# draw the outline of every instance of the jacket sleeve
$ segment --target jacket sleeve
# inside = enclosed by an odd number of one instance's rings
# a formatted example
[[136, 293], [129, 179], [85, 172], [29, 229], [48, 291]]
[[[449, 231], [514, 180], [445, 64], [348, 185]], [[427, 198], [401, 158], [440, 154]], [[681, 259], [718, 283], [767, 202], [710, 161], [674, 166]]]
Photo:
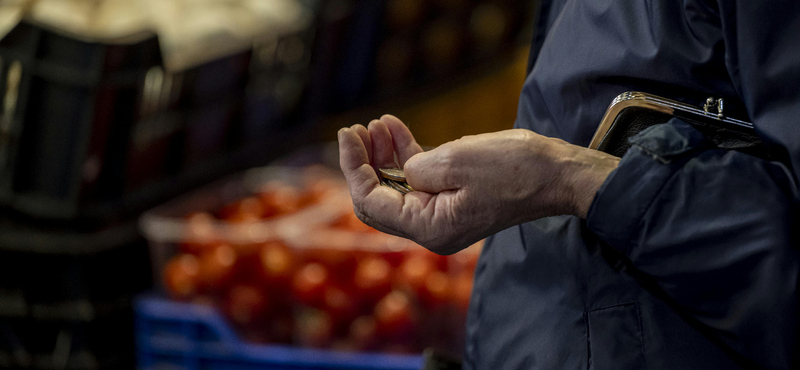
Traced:
[[745, 358], [765, 368], [784, 369], [799, 367], [797, 286], [800, 269], [800, 202], [798, 198], [798, 175], [800, 171], [800, 14], [800, 1], [757, 2], [720, 0], [719, 13], [724, 34], [727, 69], [749, 113], [759, 135], [785, 162], [771, 162], [733, 151], [715, 149], [697, 130], [677, 119], [646, 130], [631, 140], [632, 146], [598, 192], [587, 217], [587, 225], [601, 239], [625, 254], [637, 269], [650, 276], [683, 312], [707, 327], [717, 339]]

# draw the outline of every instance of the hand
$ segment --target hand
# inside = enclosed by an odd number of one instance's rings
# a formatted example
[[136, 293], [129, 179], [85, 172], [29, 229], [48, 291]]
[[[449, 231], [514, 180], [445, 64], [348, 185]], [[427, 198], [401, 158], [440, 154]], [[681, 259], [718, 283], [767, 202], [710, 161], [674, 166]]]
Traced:
[[[369, 123], [369, 129], [359, 125], [339, 130], [340, 164], [349, 185], [356, 213], [362, 221], [382, 231], [408, 238], [439, 254], [454, 253], [485, 237], [511, 226], [543, 217], [564, 214], [585, 216], [597, 190], [611, 171], [616, 168], [619, 158], [519, 129], [465, 137], [424, 153], [406, 126], [396, 117], [386, 115]], [[408, 183], [416, 190], [405, 195], [381, 185], [376, 169], [382, 167], [403, 167]]]

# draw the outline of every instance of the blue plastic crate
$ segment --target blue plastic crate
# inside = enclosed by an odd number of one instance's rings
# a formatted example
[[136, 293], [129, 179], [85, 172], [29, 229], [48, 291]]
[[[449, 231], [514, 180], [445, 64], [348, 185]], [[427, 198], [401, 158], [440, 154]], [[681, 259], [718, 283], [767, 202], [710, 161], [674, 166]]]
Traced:
[[138, 368], [149, 370], [212, 370], [216, 369], [245, 370], [355, 369], [370, 370], [416, 370], [422, 367], [422, 356], [367, 353], [353, 353], [291, 347], [287, 346], [252, 344], [241, 341], [217, 309], [209, 306], [178, 302], [155, 296], [142, 296], [134, 301], [136, 340]]

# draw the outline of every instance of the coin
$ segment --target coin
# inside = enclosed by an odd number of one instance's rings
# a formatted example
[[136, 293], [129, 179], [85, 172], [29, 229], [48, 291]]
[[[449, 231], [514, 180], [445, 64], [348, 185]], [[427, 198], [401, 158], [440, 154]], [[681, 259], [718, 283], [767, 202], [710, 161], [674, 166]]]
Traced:
[[397, 191], [403, 194], [406, 194], [410, 192], [412, 190], [410, 190], [404, 186], [397, 182], [389, 179], [386, 179], [386, 183], [392, 188]]
[[398, 184], [408, 190], [410, 192], [415, 190], [407, 183], [405, 182], [398, 182]]
[[414, 190], [407, 184], [405, 180], [405, 176], [403, 170], [398, 168], [380, 168], [379, 171], [382, 177], [381, 181], [381, 185], [389, 187], [403, 194], [406, 194]]
[[379, 171], [382, 177], [388, 179], [400, 182], [405, 182], [406, 180], [403, 170], [398, 168], [380, 168]]

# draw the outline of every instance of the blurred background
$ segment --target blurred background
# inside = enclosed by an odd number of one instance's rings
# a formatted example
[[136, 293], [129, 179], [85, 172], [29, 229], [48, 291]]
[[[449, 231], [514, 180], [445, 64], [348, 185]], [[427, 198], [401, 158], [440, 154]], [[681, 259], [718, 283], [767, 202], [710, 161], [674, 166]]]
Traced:
[[432, 147], [465, 135], [512, 128], [538, 5], [527, 0], [0, 0], [0, 369], [419, 369], [426, 347], [460, 355], [473, 272], [482, 243], [450, 257], [437, 256], [408, 241], [380, 233], [357, 221], [337, 164], [336, 130], [390, 113], [404, 120], [422, 145]]

